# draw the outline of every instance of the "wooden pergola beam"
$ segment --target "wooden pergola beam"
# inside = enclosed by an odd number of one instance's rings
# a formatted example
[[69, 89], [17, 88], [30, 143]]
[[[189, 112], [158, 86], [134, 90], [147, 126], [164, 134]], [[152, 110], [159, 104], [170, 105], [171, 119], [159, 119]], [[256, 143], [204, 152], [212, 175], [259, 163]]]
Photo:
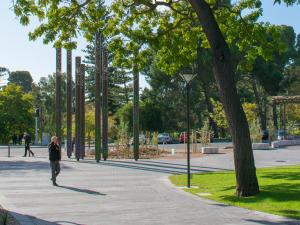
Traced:
[[278, 104], [289, 103], [300, 104], [300, 95], [296, 96], [273, 96], [271, 97], [273, 102], [273, 103]]

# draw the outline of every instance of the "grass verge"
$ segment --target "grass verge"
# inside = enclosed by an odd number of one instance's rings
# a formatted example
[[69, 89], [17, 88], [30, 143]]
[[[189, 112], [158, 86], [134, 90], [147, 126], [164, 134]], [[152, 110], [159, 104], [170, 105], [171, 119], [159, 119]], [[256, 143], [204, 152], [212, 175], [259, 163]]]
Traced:
[[[199, 196], [216, 201], [236, 206], [283, 216], [298, 219], [300, 219], [300, 165], [295, 166], [291, 166], [268, 168], [256, 169], [260, 187], [260, 193], [256, 196], [244, 198], [239, 198], [235, 196], [235, 175], [233, 171], [227, 172], [217, 172], [198, 174], [193, 174], [191, 182], [191, 186], [198, 186], [198, 188], [184, 189], [186, 191]], [[169, 177], [173, 184], [177, 186], [186, 186], [186, 175], [174, 175]]]

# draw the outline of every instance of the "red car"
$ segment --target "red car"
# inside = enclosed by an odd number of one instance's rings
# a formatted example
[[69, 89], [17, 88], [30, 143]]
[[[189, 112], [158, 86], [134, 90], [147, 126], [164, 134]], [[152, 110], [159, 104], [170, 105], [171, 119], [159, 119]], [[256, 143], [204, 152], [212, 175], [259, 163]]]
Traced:
[[179, 138], [179, 142], [182, 143], [186, 143], [187, 141], [187, 137], [186, 132], [181, 132]]

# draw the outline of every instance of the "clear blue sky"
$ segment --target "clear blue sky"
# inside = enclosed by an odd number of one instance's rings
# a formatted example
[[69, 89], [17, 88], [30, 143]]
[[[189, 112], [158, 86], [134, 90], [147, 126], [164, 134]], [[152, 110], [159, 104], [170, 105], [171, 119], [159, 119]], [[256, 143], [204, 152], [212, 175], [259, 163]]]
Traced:
[[[51, 45], [44, 45], [40, 39], [35, 42], [28, 41], [28, 32], [32, 30], [38, 24], [35, 22], [27, 27], [21, 26], [10, 9], [12, 0], [1, 0], [0, 16], [1, 33], [0, 38], [0, 66], [9, 68], [10, 71], [23, 70], [30, 71], [36, 83], [41, 76], [47, 76], [55, 71], [55, 51]], [[284, 24], [289, 25], [294, 27], [296, 33], [300, 33], [300, 6], [287, 7], [283, 5], [279, 6], [277, 5], [273, 6], [273, 0], [262, 0], [263, 4], [264, 14], [260, 21], [269, 21], [270, 23], [279, 25]], [[83, 56], [82, 50], [86, 45], [85, 40], [79, 40], [78, 49], [73, 55], [79, 56]], [[146, 84], [143, 78], [141, 81], [141, 86], [145, 86]], [[63, 71], [65, 71], [65, 63], [63, 60]], [[66, 57], [64, 52], [63, 59]]]

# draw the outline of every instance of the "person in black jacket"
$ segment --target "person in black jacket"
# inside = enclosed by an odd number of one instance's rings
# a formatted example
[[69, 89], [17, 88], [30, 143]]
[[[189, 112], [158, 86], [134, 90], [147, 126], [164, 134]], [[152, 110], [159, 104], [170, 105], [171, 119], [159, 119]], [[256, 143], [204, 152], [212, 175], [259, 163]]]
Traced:
[[56, 136], [54, 136], [51, 138], [51, 142], [49, 145], [49, 156], [51, 171], [52, 176], [51, 180], [52, 180], [54, 186], [58, 186], [58, 184], [56, 182], [56, 178], [60, 172], [60, 168], [61, 152], [60, 148], [58, 144], [58, 141]]
[[23, 157], [26, 157], [27, 155], [27, 150], [29, 153], [29, 158], [31, 154], [34, 158], [34, 154], [30, 148], [31, 139], [31, 135], [30, 137], [29, 133], [25, 132], [24, 134], [25, 146], [25, 152]]

